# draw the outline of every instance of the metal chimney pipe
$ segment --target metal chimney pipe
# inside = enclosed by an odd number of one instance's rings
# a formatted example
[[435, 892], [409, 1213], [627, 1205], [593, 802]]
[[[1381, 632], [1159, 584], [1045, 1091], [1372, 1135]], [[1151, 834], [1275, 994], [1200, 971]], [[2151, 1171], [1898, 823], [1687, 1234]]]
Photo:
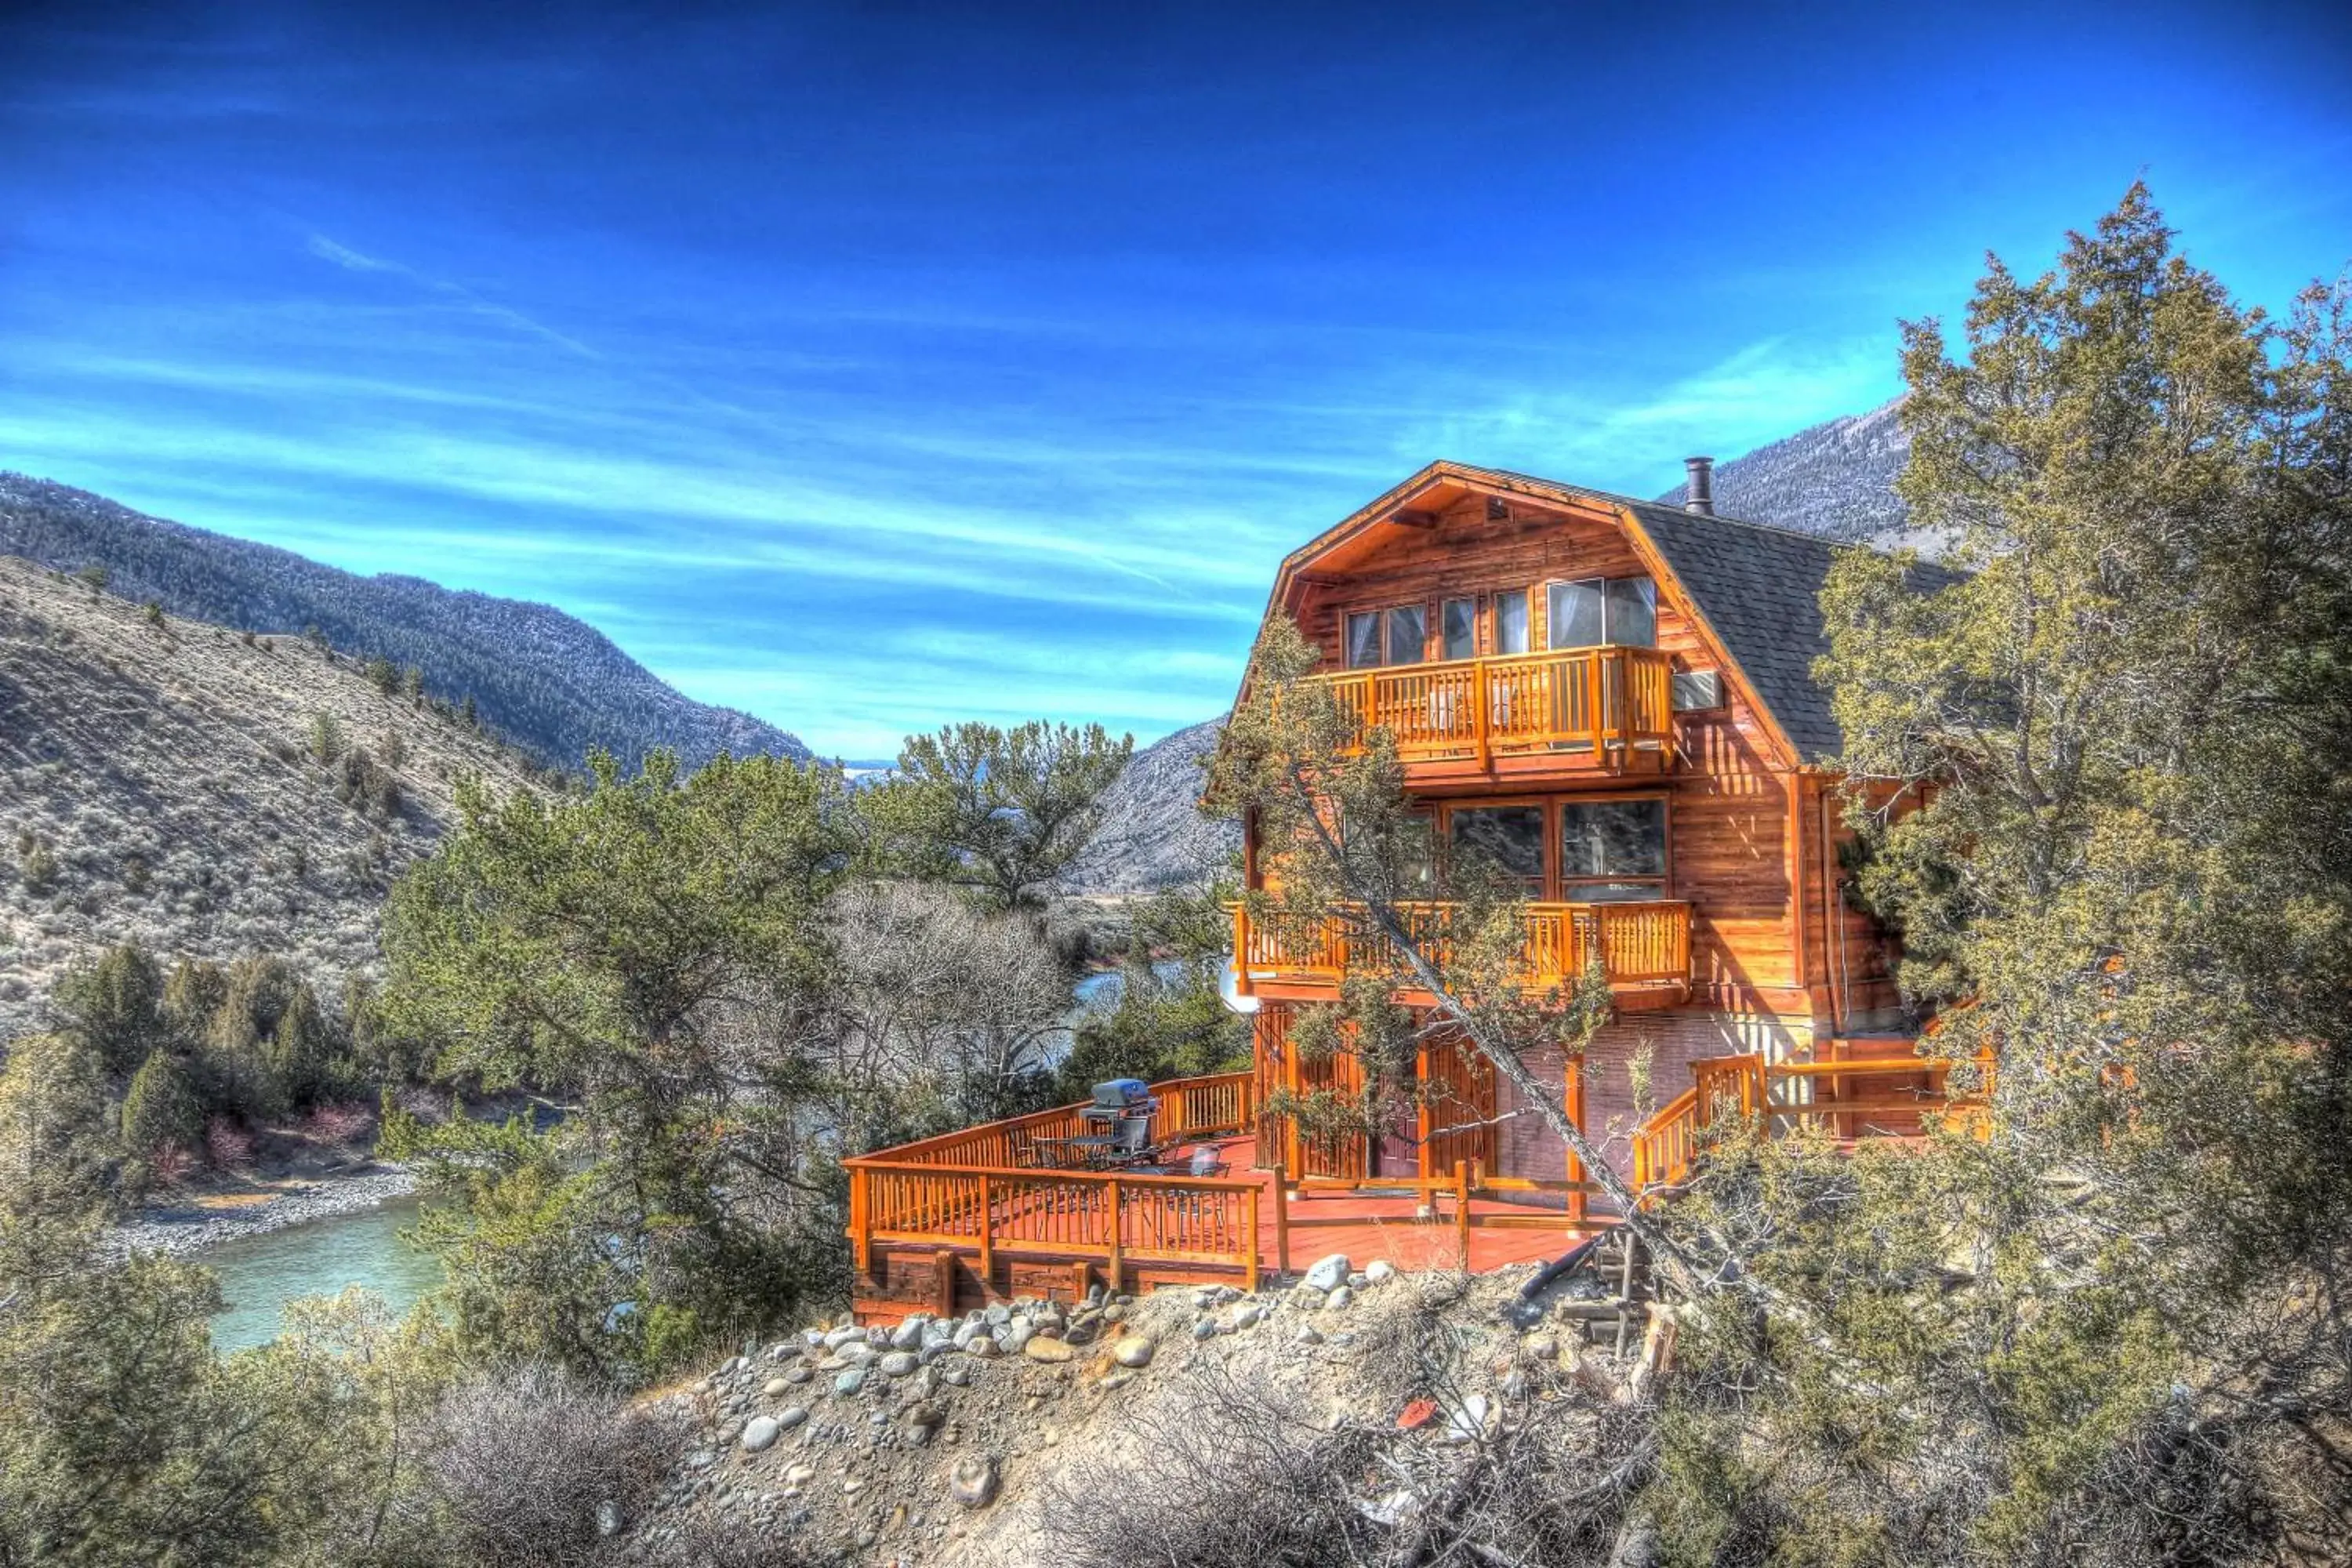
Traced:
[[1711, 482], [1713, 458], [1705, 456], [1694, 456], [1685, 458], [1687, 483], [1685, 510], [1689, 512], [1706, 515], [1714, 515]]

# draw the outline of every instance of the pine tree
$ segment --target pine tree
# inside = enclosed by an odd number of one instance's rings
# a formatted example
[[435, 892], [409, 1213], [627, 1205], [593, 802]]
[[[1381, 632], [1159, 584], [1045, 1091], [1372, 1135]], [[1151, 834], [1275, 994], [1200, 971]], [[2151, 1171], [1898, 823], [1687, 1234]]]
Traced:
[[126, 942], [106, 952], [93, 966], [69, 974], [58, 984], [57, 999], [75, 1033], [96, 1052], [108, 1071], [131, 1072], [171, 1039], [173, 1031], [163, 1007], [163, 978], [156, 963], [136, 942]]
[[122, 1143], [134, 1159], [150, 1160], [168, 1147], [192, 1151], [202, 1134], [203, 1107], [184, 1065], [170, 1051], [159, 1049], [151, 1055], [131, 1079], [122, 1107]]

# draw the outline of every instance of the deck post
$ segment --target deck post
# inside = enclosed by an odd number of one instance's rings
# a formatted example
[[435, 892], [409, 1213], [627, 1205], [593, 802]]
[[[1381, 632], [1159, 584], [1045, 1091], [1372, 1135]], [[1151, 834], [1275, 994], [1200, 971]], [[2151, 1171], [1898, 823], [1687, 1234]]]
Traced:
[[856, 1268], [862, 1274], [871, 1273], [868, 1174], [863, 1166], [852, 1166], [851, 1207], [850, 1224]]
[[[1286, 1278], [1290, 1270], [1287, 1210], [1287, 1173], [1277, 1169], [1274, 1173], [1274, 1221], [1276, 1270]], [[1255, 1225], [1256, 1208], [1254, 1195], [1250, 1214], [1252, 1226]], [[1253, 1243], [1252, 1257], [1255, 1258], [1255, 1248]]]
[[1465, 1273], [1469, 1271], [1471, 1252], [1470, 1231], [1470, 1185], [1468, 1162], [1456, 1160], [1454, 1166], [1454, 1183], [1456, 1204], [1455, 1222], [1459, 1246], [1461, 1267]]
[[1107, 1205], [1108, 1226], [1108, 1254], [1107, 1263], [1107, 1295], [1116, 1295], [1121, 1292], [1122, 1265], [1120, 1241], [1121, 1221], [1119, 1179], [1114, 1176], [1107, 1182]]
[[957, 1255], [952, 1248], [940, 1247], [934, 1254], [935, 1279], [935, 1317], [941, 1321], [950, 1321], [957, 1316], [954, 1310], [955, 1291], [954, 1286]]
[[980, 1201], [979, 1233], [979, 1268], [984, 1302], [995, 1297], [992, 1236], [992, 1190], [991, 1174], [984, 1171], [978, 1176]]
[[[1244, 1217], [1245, 1287], [1253, 1294], [1259, 1289], [1260, 1268], [1258, 1239], [1259, 1190], [1253, 1186], [1245, 1195]], [[1277, 1238], [1281, 1237], [1283, 1229], [1277, 1207]], [[1286, 1273], [1286, 1257], [1278, 1261]]]

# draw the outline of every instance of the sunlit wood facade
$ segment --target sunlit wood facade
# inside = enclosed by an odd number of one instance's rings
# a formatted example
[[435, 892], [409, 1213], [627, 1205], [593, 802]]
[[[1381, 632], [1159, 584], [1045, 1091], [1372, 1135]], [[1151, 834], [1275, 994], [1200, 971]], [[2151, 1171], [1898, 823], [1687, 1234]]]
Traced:
[[[1474, 848], [1525, 880], [1530, 982], [1563, 981], [1597, 957], [1609, 975], [1616, 1013], [1575, 1071], [1563, 1060], [1535, 1064], [1590, 1132], [1617, 1132], [1612, 1157], [1632, 1170], [1635, 1128], [1689, 1079], [1688, 1063], [1740, 1054], [1776, 1065], [1902, 1049], [1887, 942], [1843, 895], [1836, 729], [1810, 668], [1822, 647], [1817, 595], [1836, 548], [1818, 539], [1507, 473], [1434, 464], [1286, 558], [1266, 613], [1288, 616], [1323, 652], [1326, 680], [1363, 731], [1383, 727], [1395, 741], [1411, 795], [1429, 813], [1439, 877], [1449, 855]], [[1424, 1109], [1385, 1137], [1319, 1142], [1262, 1123], [1257, 1149], [1296, 1178], [1432, 1180], [1463, 1142], [1490, 1178], [1575, 1187], [1563, 1148], [1487, 1074], [1454, 1065], [1442, 1046], [1426, 1098], [1476, 1132], [1449, 1137]], [[1261, 1097], [1360, 1089], [1361, 1068], [1344, 1059], [1306, 1062], [1284, 1045], [1297, 1009], [1332, 998], [1354, 960], [1346, 921], [1315, 931], [1261, 931], [1236, 909], [1237, 985], [1259, 1005], [1256, 1073]], [[1443, 887], [1416, 918], [1444, 926]], [[1252, 881], [1261, 875], [1255, 843], [1244, 854]]]

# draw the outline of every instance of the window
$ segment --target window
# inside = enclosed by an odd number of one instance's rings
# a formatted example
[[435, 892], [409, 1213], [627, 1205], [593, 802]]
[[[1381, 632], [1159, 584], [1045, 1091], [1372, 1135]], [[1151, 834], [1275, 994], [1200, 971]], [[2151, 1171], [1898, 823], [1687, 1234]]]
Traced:
[[1652, 647], [1656, 642], [1654, 583], [1647, 577], [1612, 579], [1607, 584], [1607, 617], [1606, 640], [1612, 644]]
[[1523, 654], [1529, 651], [1529, 597], [1527, 589], [1502, 591], [1493, 596], [1495, 625], [1495, 650], [1497, 655]]
[[1387, 613], [1387, 663], [1392, 665], [1421, 663], [1425, 656], [1425, 606], [1415, 605], [1391, 608]]
[[1346, 662], [1350, 668], [1376, 666], [1381, 663], [1381, 617], [1378, 612], [1350, 613], [1346, 618]]
[[1667, 864], [1665, 804], [1660, 799], [1566, 803], [1560, 808], [1560, 874], [1564, 898], [1579, 901], [1605, 901], [1662, 898]]
[[1647, 647], [1656, 644], [1654, 582], [1646, 577], [1551, 583], [1547, 584], [1549, 616], [1548, 646], [1555, 649], [1609, 644]]
[[1605, 621], [1603, 581], [1596, 579], [1580, 582], [1558, 582], [1548, 584], [1548, 646], [1555, 649], [1596, 646], [1604, 640]]
[[1482, 866], [1524, 883], [1531, 896], [1541, 897], [1545, 878], [1544, 811], [1535, 805], [1454, 809], [1450, 814], [1449, 845], [1454, 865], [1465, 870]]
[[1467, 659], [1476, 658], [1475, 611], [1475, 601], [1466, 597], [1444, 600], [1441, 607], [1441, 629], [1443, 640], [1443, 658], [1447, 660]]

